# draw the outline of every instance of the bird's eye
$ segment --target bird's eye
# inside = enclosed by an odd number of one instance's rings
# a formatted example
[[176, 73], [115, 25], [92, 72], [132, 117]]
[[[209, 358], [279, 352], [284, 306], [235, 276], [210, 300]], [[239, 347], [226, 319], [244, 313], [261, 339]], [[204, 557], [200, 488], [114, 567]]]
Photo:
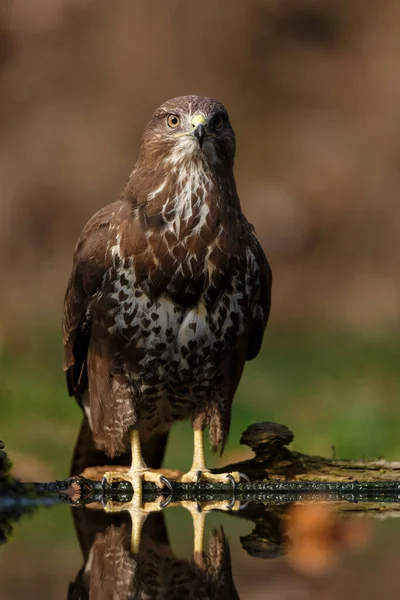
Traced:
[[167, 118], [167, 123], [170, 128], [174, 128], [178, 127], [180, 123], [180, 119], [177, 115], [173, 114], [169, 114]]
[[214, 125], [215, 129], [221, 129], [224, 123], [224, 119], [223, 119], [222, 115], [216, 115], [216, 116], [214, 119]]

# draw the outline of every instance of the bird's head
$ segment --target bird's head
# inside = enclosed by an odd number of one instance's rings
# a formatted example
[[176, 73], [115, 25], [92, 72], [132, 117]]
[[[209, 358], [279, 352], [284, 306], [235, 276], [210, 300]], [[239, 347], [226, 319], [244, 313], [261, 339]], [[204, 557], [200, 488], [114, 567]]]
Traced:
[[215, 99], [193, 95], [174, 98], [161, 105], [155, 112], [144, 132], [141, 151], [142, 159], [147, 159], [150, 152], [158, 162], [162, 161], [172, 168], [191, 160], [199, 158], [206, 161], [210, 167], [215, 168], [219, 166], [232, 168], [235, 154], [235, 135], [230, 123], [227, 111], [223, 105]]

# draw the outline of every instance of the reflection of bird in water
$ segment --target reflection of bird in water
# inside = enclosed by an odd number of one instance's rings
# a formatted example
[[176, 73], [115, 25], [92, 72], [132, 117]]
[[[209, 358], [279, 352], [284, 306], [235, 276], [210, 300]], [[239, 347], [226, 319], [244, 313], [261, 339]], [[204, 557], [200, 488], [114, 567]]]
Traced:
[[[206, 468], [203, 445], [203, 431], [208, 424], [212, 448], [223, 450], [229, 431], [232, 401], [246, 361], [255, 357], [259, 352], [270, 309], [271, 272], [255, 233], [242, 213], [233, 175], [235, 137], [224, 105], [209, 98], [186, 96], [168, 101], [158, 109], [145, 129], [138, 161], [119, 200], [99, 211], [86, 225], [76, 247], [73, 267], [65, 297], [64, 324], [65, 367], [69, 391], [77, 398], [86, 416], [80, 437], [89, 436], [88, 447], [96, 449], [125, 465], [130, 443], [133, 455], [128, 473], [107, 472], [104, 481], [129, 480], [134, 488], [134, 501], [140, 501], [142, 479], [161, 484], [160, 473], [149, 470], [160, 466], [169, 430], [175, 421], [190, 418], [194, 429], [193, 465], [182, 481], [226, 481], [227, 474], [213, 474]], [[234, 472], [229, 479], [239, 481], [240, 475]]]
[[194, 553], [191, 561], [175, 557], [169, 542], [162, 513], [153, 513], [148, 516], [143, 527], [139, 553], [131, 553], [131, 542], [130, 521], [128, 513], [109, 514], [103, 511], [87, 509], [74, 509], [75, 523], [85, 562], [74, 582], [69, 585], [68, 600], [148, 600], [166, 598], [170, 600], [186, 598], [203, 600], [224, 599], [234, 600], [239, 598], [232, 579], [230, 554], [228, 544], [222, 530], [214, 531], [211, 536], [207, 553]]

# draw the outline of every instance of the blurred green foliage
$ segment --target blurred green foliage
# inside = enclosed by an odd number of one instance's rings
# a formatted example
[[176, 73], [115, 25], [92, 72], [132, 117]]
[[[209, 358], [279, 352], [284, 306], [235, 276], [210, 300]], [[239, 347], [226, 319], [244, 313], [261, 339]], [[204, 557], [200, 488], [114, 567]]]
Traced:
[[[295, 434], [294, 448], [308, 453], [331, 455], [334, 451], [339, 458], [350, 458], [383, 456], [394, 459], [400, 455], [400, 444], [397, 433], [400, 421], [400, 372], [398, 366], [399, 335], [363, 337], [359, 334], [346, 332], [290, 333], [273, 331], [267, 333], [263, 349], [259, 357], [247, 365], [234, 403], [230, 439], [224, 460], [230, 460], [233, 454], [239, 458], [239, 441], [242, 431], [253, 422], [269, 420], [287, 424]], [[61, 341], [59, 334], [53, 331], [34, 336], [22, 347], [11, 348], [0, 355], [1, 437], [5, 441], [10, 457], [17, 466], [26, 460], [25, 473], [32, 462], [40, 465], [31, 475], [34, 480], [43, 468], [42, 478], [67, 476], [70, 457], [81, 419], [80, 408], [68, 397], [62, 371]], [[166, 461], [168, 466], [185, 469], [189, 467], [192, 449], [192, 433], [188, 422], [176, 424], [173, 428]]]

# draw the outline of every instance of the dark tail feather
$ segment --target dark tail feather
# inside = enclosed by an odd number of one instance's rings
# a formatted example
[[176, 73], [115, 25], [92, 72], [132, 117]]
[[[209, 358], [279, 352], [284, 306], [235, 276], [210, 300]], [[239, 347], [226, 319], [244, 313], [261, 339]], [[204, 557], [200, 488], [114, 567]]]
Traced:
[[70, 472], [70, 476], [80, 475], [86, 468], [105, 465], [114, 465], [129, 466], [131, 463], [131, 455], [130, 450], [127, 452], [112, 459], [106, 455], [103, 451], [99, 450], [95, 447], [91, 430], [86, 415], [84, 415], [77, 441], [74, 450], [71, 462]]
[[[107, 465], [130, 466], [131, 462], [131, 453], [129, 447], [128, 451], [112, 459], [103, 452], [95, 447], [91, 430], [85, 414], [82, 423], [71, 461], [70, 476], [80, 475], [86, 468]], [[148, 467], [155, 469], [160, 468], [164, 457], [168, 436], [168, 432], [150, 440], [142, 445], [142, 452], [144, 460]]]

